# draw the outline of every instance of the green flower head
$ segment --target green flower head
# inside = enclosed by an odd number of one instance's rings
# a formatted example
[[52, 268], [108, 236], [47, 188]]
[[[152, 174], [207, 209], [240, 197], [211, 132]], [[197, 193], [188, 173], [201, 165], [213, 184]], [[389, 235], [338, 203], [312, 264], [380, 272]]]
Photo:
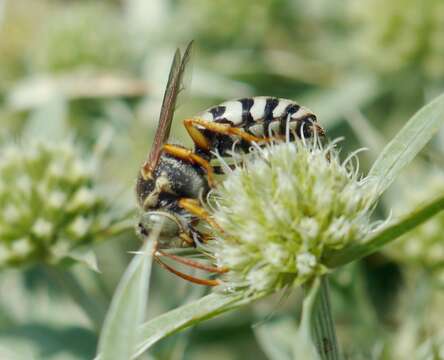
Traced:
[[70, 142], [60, 144], [42, 143], [30, 143], [25, 146], [7, 145], [1, 149], [0, 164], [0, 266], [22, 265], [34, 262], [56, 263], [69, 256], [70, 252], [81, 246], [90, 244], [101, 236], [111, 222], [109, 207], [103, 197], [97, 192], [93, 175], [93, 164], [83, 160]]
[[254, 291], [269, 291], [293, 284], [298, 285], [328, 271], [323, 264], [323, 256], [327, 251], [340, 249], [364, 238], [372, 229], [369, 217], [373, 208], [376, 192], [367, 179], [359, 179], [355, 168], [351, 163], [352, 155], [342, 163], [333, 144], [325, 148], [317, 142], [298, 141], [298, 142], [269, 145], [263, 149], [256, 148], [243, 164], [228, 174], [226, 180], [214, 191], [214, 218], [223, 229], [210, 244], [209, 248], [218, 265], [229, 269], [224, 282], [231, 289], [248, 288]]

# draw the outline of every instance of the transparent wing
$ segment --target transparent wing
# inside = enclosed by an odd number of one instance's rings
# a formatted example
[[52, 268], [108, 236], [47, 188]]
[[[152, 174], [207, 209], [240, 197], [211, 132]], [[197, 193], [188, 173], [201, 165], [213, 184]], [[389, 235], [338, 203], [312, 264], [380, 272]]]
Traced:
[[168, 80], [163, 99], [158, 125], [151, 150], [143, 166], [142, 172], [147, 175], [152, 173], [156, 167], [160, 158], [163, 145], [165, 144], [169, 136], [177, 99], [179, 93], [183, 87], [183, 79], [186, 67], [191, 55], [191, 50], [193, 42], [191, 41], [188, 45], [183, 56], [181, 56], [179, 48], [176, 50], [170, 70]]

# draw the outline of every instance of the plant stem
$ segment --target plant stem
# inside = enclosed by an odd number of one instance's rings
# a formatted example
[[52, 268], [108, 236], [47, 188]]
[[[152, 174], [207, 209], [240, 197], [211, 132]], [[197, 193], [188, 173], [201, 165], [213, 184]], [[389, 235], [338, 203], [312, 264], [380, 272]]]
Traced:
[[339, 360], [340, 356], [331, 309], [330, 303], [329, 286], [327, 276], [322, 276], [320, 287], [313, 312], [312, 331], [317, 350], [322, 360]]
[[385, 245], [391, 242], [429, 219], [444, 209], [444, 193], [405, 216], [398, 221], [384, 228], [380, 231], [366, 239], [365, 241], [359, 244], [343, 249], [325, 255], [325, 265], [332, 268], [337, 267], [362, 258], [375, 252]]

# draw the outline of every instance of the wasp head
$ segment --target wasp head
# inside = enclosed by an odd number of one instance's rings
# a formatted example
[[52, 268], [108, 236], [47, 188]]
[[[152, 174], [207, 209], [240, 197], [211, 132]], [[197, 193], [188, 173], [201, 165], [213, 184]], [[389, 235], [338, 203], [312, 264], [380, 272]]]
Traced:
[[185, 234], [185, 229], [187, 228], [186, 221], [180, 215], [170, 211], [158, 210], [160, 211], [151, 211], [142, 213], [137, 226], [137, 233], [144, 238], [148, 237], [153, 229], [161, 223], [161, 226], [158, 241], [161, 248], [168, 248], [183, 247], [183, 240], [180, 235]]
[[297, 130], [297, 134], [305, 138], [310, 138], [316, 136], [321, 138], [325, 136], [325, 131], [323, 127], [316, 121], [316, 116], [314, 115], [309, 115], [311, 116], [304, 117], [300, 122]]
[[171, 189], [170, 182], [167, 176], [163, 174], [150, 178], [145, 179], [142, 174], [138, 178], [136, 186], [136, 192], [139, 204], [145, 210], [154, 209], [158, 206], [159, 200], [159, 196], [164, 192], [169, 192]]

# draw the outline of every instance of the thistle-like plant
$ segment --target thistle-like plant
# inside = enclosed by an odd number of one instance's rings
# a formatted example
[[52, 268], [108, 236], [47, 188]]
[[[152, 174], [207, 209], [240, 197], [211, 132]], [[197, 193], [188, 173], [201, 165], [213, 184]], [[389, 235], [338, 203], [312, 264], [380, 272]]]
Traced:
[[1, 148], [0, 168], [0, 266], [18, 266], [39, 262], [55, 264], [63, 260], [74, 259], [80, 255], [75, 252], [82, 248], [86, 248], [108, 235], [110, 226], [119, 219], [118, 215], [112, 212], [108, 201], [98, 190], [94, 174], [95, 170], [93, 157], [87, 160], [79, 154], [71, 141], [62, 143], [42, 142], [32, 142], [20, 145], [13, 144], [5, 145]]
[[338, 250], [359, 242], [375, 230], [370, 221], [370, 217], [377, 195], [374, 183], [367, 178], [360, 178], [352, 160], [354, 154], [341, 162], [334, 142], [324, 148], [320, 142], [304, 140], [279, 144], [271, 144], [263, 148], [256, 147], [234, 171], [229, 170], [226, 180], [215, 190], [216, 204], [213, 217], [223, 230], [216, 235], [216, 239], [210, 243], [208, 248], [219, 266], [230, 269], [224, 279], [224, 283], [228, 289], [271, 292], [290, 285], [300, 285], [329, 271], [321, 259], [326, 252]]
[[[303, 284], [308, 294], [304, 301], [299, 331], [294, 334], [295, 342], [292, 358], [316, 359], [335, 359], [339, 357], [329, 308], [328, 287], [323, 275], [330, 270], [369, 255], [411, 230], [444, 209], [444, 194], [438, 194], [423, 205], [408, 212], [401, 218], [394, 218], [376, 228], [369, 215], [377, 200], [392, 183], [402, 170], [428, 142], [444, 121], [444, 96], [441, 96], [418, 112], [382, 151], [365, 179], [358, 176], [348, 160], [341, 162], [336, 151], [331, 147], [322, 148], [317, 144], [289, 143], [258, 149], [240, 167], [228, 174], [226, 179], [216, 191], [216, 204], [213, 216], [223, 229], [213, 241], [201, 247], [207, 256], [218, 265], [229, 267], [223, 281], [227, 286], [194, 302], [189, 303], [144, 323], [140, 316], [149, 273], [144, 262], [150, 254], [144, 251], [136, 257], [124, 276], [108, 313], [98, 350], [105, 360], [113, 358], [113, 354], [119, 354], [120, 358], [137, 357], [160, 339], [219, 314], [238, 308], [283, 287]], [[311, 342], [310, 329], [313, 325], [316, 329], [317, 355]], [[134, 324], [129, 336], [121, 326], [122, 320]]]

